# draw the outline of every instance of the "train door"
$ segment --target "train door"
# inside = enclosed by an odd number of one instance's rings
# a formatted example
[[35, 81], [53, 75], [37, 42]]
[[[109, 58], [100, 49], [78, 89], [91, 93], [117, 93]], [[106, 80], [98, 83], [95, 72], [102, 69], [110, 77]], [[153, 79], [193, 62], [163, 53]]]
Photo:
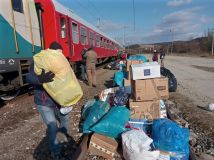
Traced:
[[81, 48], [79, 46], [79, 30], [78, 23], [74, 21], [71, 20], [70, 23], [72, 36], [71, 40], [72, 38], [71, 42], [72, 40], [73, 52], [72, 59], [75, 61], [79, 61], [77, 60], [81, 59], [78, 54], [79, 53], [81, 52]]
[[69, 20], [68, 16], [60, 15], [60, 42], [63, 48], [63, 52], [64, 54], [67, 58], [71, 58], [72, 54], [71, 38], [70, 38], [71, 36], [70, 31], [69, 27], [70, 28]]
[[43, 25], [42, 16], [43, 10], [40, 3], [37, 3], [35, 4], [36, 8], [37, 15], [38, 19], [39, 27], [41, 42], [41, 48], [44, 49], [45, 49], [45, 45], [44, 32]]

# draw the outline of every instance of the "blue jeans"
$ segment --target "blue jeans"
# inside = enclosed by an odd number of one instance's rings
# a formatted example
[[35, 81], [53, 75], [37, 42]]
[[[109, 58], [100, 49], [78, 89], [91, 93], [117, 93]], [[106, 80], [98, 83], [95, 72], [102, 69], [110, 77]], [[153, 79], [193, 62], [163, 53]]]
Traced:
[[81, 63], [80, 69], [81, 67], [81, 78], [82, 80], [86, 80], [86, 66], [82, 64]]
[[[61, 150], [59, 143], [56, 136], [57, 136], [57, 132], [61, 132], [67, 135], [69, 119], [68, 113], [67, 115], [62, 115], [57, 107], [53, 106], [45, 106], [37, 105], [37, 109], [41, 116], [44, 122], [47, 126], [47, 134], [49, 147], [50, 151], [54, 153], [55, 154], [59, 154]], [[57, 124], [57, 119], [58, 120], [60, 124], [59, 128]]]

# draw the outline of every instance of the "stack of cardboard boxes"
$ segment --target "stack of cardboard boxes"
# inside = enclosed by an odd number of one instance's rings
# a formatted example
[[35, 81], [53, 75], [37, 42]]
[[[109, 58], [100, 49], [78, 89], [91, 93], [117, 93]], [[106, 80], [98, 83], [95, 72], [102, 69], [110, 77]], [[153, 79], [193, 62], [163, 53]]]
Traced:
[[144, 61], [136, 60], [128, 60], [127, 59], [126, 64], [127, 78], [124, 78], [124, 86], [130, 86], [131, 84], [131, 65], [137, 64], [141, 64], [145, 62]]
[[[152, 63], [144, 63], [143, 61], [133, 60], [127, 60], [126, 68], [127, 70], [127, 79], [124, 79], [124, 86], [131, 86], [131, 97], [129, 100], [129, 105], [131, 113], [131, 117], [129, 118], [136, 119], [153, 119], [160, 118], [160, 99], [168, 99], [169, 95], [168, 90], [168, 79], [160, 76], [160, 65], [156, 63], [150, 62]], [[118, 144], [116, 140], [112, 138], [108, 137], [95, 133], [94, 133], [90, 140], [89, 147], [89, 151], [91, 155], [98, 155], [103, 157], [107, 159], [113, 159], [114, 155], [118, 153]], [[116, 88], [111, 88], [106, 90], [100, 94], [100, 100], [107, 101]]]
[[168, 79], [164, 77], [161, 77], [160, 72], [160, 66], [158, 63], [154, 62], [147, 63], [143, 63], [143, 61], [139, 62], [138, 64], [130, 62], [127, 61], [127, 70], [129, 76], [128, 78], [130, 79], [124, 79], [124, 85], [126, 86], [131, 85], [132, 90], [132, 94], [130, 99], [129, 100], [129, 105], [131, 112], [131, 118], [138, 119], [153, 119], [160, 118], [160, 99], [164, 99], [162, 100], [168, 99], [169, 95], [168, 90]]

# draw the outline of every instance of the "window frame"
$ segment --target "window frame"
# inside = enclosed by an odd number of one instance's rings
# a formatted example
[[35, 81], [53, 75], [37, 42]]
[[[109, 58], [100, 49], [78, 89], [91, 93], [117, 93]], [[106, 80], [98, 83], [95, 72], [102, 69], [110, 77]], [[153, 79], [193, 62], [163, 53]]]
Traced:
[[[82, 45], [87, 45], [88, 43], [88, 37], [87, 28], [83, 26], [80, 26], [80, 41]], [[82, 41], [82, 36], [84, 36], [85, 40], [86, 40], [84, 44]], [[84, 35], [82, 35], [82, 29], [84, 29], [86, 34]]]
[[[66, 39], [67, 38], [67, 26], [66, 26], [66, 18], [65, 17], [60, 17], [60, 36], [62, 39]], [[65, 23], [64, 23], [65, 28], [63, 28], [62, 23], [61, 23], [62, 21], [61, 20], [63, 19]], [[64, 32], [64, 37], [63, 37], [62, 31]], [[62, 30], [62, 29], [64, 29]]]
[[[79, 36], [79, 26], [77, 22], [73, 21], [71, 21], [72, 33], [72, 39], [73, 43], [78, 44], [79, 44], [80, 39]], [[74, 31], [73, 29], [73, 27], [74, 29], [73, 24], [75, 24], [77, 28], [77, 31]], [[75, 33], [77, 39], [77, 43], [75, 40], [74, 42], [74, 33]]]
[[89, 31], [89, 44], [91, 47], [91, 35], [93, 35], [93, 46], [95, 46], [95, 32], [91, 31]]
[[101, 36], [98, 34], [96, 34], [96, 46], [99, 47], [101, 46]]

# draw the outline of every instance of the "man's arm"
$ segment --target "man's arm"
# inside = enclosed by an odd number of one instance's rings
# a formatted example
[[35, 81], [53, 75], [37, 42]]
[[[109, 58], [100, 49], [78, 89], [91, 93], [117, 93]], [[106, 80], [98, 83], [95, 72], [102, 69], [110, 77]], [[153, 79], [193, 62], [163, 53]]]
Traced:
[[42, 85], [42, 83], [45, 83], [52, 82], [55, 75], [55, 74], [49, 71], [50, 72], [45, 73], [45, 71], [46, 70], [42, 69], [42, 73], [40, 75], [36, 75], [34, 71], [34, 63], [32, 63], [30, 67], [29, 72], [26, 77], [27, 84], [28, 83], [29, 83], [33, 85]]

